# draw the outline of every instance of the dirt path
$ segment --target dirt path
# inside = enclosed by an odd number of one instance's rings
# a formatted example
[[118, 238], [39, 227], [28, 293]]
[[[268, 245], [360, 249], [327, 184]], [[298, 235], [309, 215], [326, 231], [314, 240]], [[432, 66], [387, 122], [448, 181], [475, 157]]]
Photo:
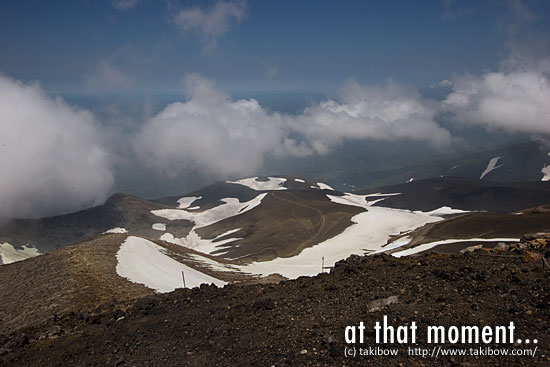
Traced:
[[[287, 202], [292, 205], [292, 204], [300, 206], [305, 208], [310, 209], [318, 213], [321, 219], [321, 222], [319, 228], [315, 234], [309, 239], [311, 240], [319, 236], [324, 228], [326, 223], [326, 219], [324, 215], [319, 209], [294, 201], [283, 198], [279, 196], [274, 192], [271, 192], [271, 195], [276, 198], [283, 201]], [[293, 212], [293, 216], [296, 218], [294, 214]]]

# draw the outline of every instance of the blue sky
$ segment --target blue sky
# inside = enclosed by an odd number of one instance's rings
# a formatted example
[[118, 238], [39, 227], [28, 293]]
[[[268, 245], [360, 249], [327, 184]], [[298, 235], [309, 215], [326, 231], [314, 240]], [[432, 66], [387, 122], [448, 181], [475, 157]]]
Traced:
[[[39, 1], [20, 0], [0, 2], [0, 72], [23, 81], [39, 80], [45, 89], [53, 91], [79, 91], [100, 88], [92, 81], [95, 76], [101, 83], [101, 74], [107, 67], [121, 78], [106, 84], [99, 89], [112, 91], [127, 90], [140, 91], [181, 89], [181, 81], [187, 73], [198, 73], [217, 80], [227, 91], [282, 90], [329, 91], [341, 86], [349, 76], [363, 83], [380, 83], [390, 79], [421, 88], [458, 73], [478, 73], [492, 68], [506, 56], [511, 38], [521, 39], [522, 35], [510, 36], [510, 24], [519, 23], [512, 1], [251, 1], [240, 3], [243, 16], [222, 18], [228, 26], [212, 37], [197, 29], [183, 27], [176, 19], [178, 12], [198, 6], [207, 13], [217, 3], [210, 1], [167, 1], [145, 0], [112, 2], [107, 0]], [[521, 5], [537, 18], [521, 31], [536, 37], [549, 32], [550, 3], [546, 1], [526, 1]], [[125, 9], [120, 9], [119, 3], [128, 5]]]
[[[0, 217], [60, 213], [100, 203], [114, 190], [150, 197], [182, 194], [213, 182], [264, 173], [307, 174], [309, 167], [335, 167], [345, 170], [388, 168], [451, 153], [483, 149], [519, 138], [550, 138], [550, 0], [320, 1], [217, 0], [207, 1], [161, 0], [101, 0], [37, 1], [0, 1], [0, 172], [10, 172], [0, 183]], [[346, 157], [357, 155], [352, 164]]]

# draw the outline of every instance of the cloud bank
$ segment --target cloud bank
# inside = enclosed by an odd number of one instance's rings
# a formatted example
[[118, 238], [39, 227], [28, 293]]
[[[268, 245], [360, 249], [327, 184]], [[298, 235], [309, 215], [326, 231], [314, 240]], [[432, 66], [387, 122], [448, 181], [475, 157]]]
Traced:
[[503, 71], [485, 73], [478, 76], [459, 76], [454, 79], [453, 91], [447, 97], [442, 105], [442, 110], [451, 113], [455, 121], [465, 123], [480, 124], [492, 129], [499, 129], [512, 132], [523, 132], [550, 135], [550, 59], [546, 58], [535, 63], [513, 66], [507, 70]]
[[162, 111], [147, 122], [136, 138], [134, 145], [142, 160], [164, 172], [176, 174], [186, 169], [199, 169], [224, 175], [235, 173], [246, 173], [260, 166], [266, 153], [275, 152], [284, 138], [283, 117], [278, 114], [268, 114], [255, 99], [231, 101], [228, 96], [216, 89], [210, 81], [194, 74], [186, 77], [185, 86], [190, 98], [187, 102], [177, 102], [169, 105]]
[[266, 156], [304, 156], [314, 154], [325, 154], [348, 139], [369, 139], [391, 141], [403, 139], [425, 141], [437, 147], [450, 142], [450, 133], [436, 124], [434, 119], [435, 110], [424, 103], [418, 93], [395, 83], [390, 83], [381, 87], [366, 87], [350, 80], [342, 89], [339, 100], [328, 100], [312, 106], [299, 115], [286, 115], [266, 111], [255, 99], [231, 101], [229, 97], [217, 89], [209, 80], [195, 74], [186, 78], [186, 88], [190, 98], [185, 102], [179, 102], [168, 105], [165, 109], [145, 123], [135, 140], [134, 145], [139, 157], [149, 165], [163, 172], [176, 174], [188, 169], [201, 169], [209, 173], [215, 173], [226, 176], [247, 174], [258, 169]]
[[213, 5], [206, 9], [197, 6], [181, 9], [174, 16], [175, 23], [181, 27], [184, 31], [194, 33], [200, 36], [205, 43], [205, 50], [210, 51], [216, 47], [218, 38], [225, 33], [229, 31], [232, 26], [241, 22], [246, 16], [246, 7], [247, 5], [245, 1], [218, 1]]
[[103, 202], [113, 183], [113, 177], [109, 161], [104, 148], [100, 143], [100, 134], [95, 124], [93, 116], [89, 112], [72, 108], [61, 100], [49, 98], [38, 85], [27, 85], [0, 75], [0, 170], [2, 174], [0, 180], [0, 216], [18, 217], [31, 215], [37, 216], [74, 210]]

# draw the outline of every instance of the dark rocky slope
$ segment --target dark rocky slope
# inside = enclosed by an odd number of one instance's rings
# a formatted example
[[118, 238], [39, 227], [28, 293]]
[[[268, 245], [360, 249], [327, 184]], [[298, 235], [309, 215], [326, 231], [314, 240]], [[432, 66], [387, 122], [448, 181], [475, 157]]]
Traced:
[[[168, 294], [147, 296], [126, 310], [96, 310], [96, 314], [68, 313], [47, 325], [27, 328], [1, 338], [0, 366], [271, 366], [433, 366], [546, 366], [550, 364], [550, 290], [548, 281], [550, 273], [540, 256], [550, 256], [548, 240], [533, 240], [529, 243], [514, 246], [504, 251], [484, 250], [458, 255], [434, 255], [397, 259], [388, 256], [360, 257], [355, 256], [338, 263], [332, 273], [273, 284], [260, 284], [244, 286], [231, 285], [224, 288], [206, 287], [190, 290], [178, 290]], [[375, 346], [373, 328], [375, 321], [381, 321], [386, 314], [391, 325], [406, 325], [414, 321], [418, 324], [418, 343], [412, 347], [434, 347], [425, 343], [427, 325], [486, 325], [490, 326], [516, 324], [516, 338], [538, 338], [537, 352], [534, 358], [523, 356], [444, 357], [426, 358], [407, 355], [408, 345], [393, 345], [400, 350], [397, 357], [369, 356], [344, 357], [344, 331], [346, 326], [366, 322], [366, 346]], [[395, 302], [377, 310], [373, 301], [395, 296]], [[526, 347], [507, 344], [506, 348]]]

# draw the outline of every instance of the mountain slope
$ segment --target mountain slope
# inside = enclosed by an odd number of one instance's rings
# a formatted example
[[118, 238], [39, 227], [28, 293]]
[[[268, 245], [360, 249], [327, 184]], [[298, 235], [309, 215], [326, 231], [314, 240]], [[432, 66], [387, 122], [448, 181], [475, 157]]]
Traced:
[[374, 205], [380, 206], [413, 210], [431, 211], [444, 206], [466, 210], [471, 210], [506, 213], [525, 209], [550, 203], [550, 182], [519, 182], [515, 183], [501, 182], [494, 182], [454, 177], [443, 177], [420, 180], [416, 180], [412, 182], [376, 188], [372, 188], [354, 191], [357, 194], [394, 193], [400, 193], [400, 195], [391, 196]]
[[[39, 219], [14, 219], [0, 222], [0, 243], [6, 242], [17, 247], [29, 244], [41, 253], [47, 252], [57, 248], [89, 239], [115, 228], [122, 228], [136, 235], [155, 237], [158, 232], [152, 228], [153, 223], [158, 222], [158, 218], [152, 214], [150, 210], [170, 208], [173, 207], [149, 201], [128, 195], [120, 194], [115, 194], [108, 199], [105, 204], [69, 214]], [[172, 232], [184, 235], [188, 233], [191, 224], [186, 221], [173, 221], [169, 225]]]

